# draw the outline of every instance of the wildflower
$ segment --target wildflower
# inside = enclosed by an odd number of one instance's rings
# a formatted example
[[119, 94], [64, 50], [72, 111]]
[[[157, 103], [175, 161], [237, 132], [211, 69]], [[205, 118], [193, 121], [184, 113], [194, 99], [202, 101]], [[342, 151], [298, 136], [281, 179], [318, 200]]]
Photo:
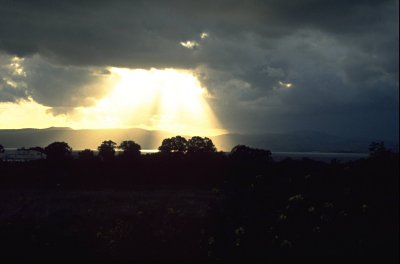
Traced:
[[213, 245], [215, 242], [215, 238], [213, 237], [209, 237], [208, 242], [209, 245]]
[[240, 238], [237, 238], [236, 241], [236, 246], [239, 247], [240, 245]]
[[214, 194], [220, 194], [220, 189], [216, 188], [213, 188], [212, 191]]
[[291, 197], [290, 196], [288, 200], [291, 201], [297, 201], [304, 200], [304, 197], [300, 194], [296, 194], [298, 195], [295, 195]]
[[313, 228], [313, 232], [315, 233], [319, 233], [320, 231], [320, 227], [318, 226], [314, 227]]
[[362, 212], [365, 213], [367, 209], [367, 204], [363, 204], [362, 207]]
[[288, 217], [284, 214], [280, 214], [279, 219], [282, 220], [286, 220], [287, 218]]
[[281, 247], [285, 247], [290, 248], [292, 247], [292, 242], [288, 241], [289, 240], [285, 240], [281, 243]]
[[245, 234], [245, 229], [242, 227], [240, 227], [236, 229], [235, 232], [237, 236], [240, 236]]

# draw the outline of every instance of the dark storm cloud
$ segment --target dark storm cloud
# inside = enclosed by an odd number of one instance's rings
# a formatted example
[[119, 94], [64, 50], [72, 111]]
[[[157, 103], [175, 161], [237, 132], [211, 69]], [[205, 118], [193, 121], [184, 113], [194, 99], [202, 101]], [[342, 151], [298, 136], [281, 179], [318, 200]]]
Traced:
[[[339, 132], [349, 126], [354, 134], [365, 135], [396, 135], [398, 131], [397, 111], [398, 105], [398, 1], [346, 1], [342, 0], [260, 1], [24, 1], [3, 1], [0, 7], [0, 51], [28, 58], [34, 54], [46, 61], [36, 68], [32, 65], [31, 79], [27, 90], [38, 102], [60, 108], [56, 112], [62, 112], [64, 108], [88, 104], [87, 100], [80, 100], [76, 98], [89, 98], [94, 91], [83, 84], [94, 82], [90, 67], [102, 67], [109, 66], [139, 68], [163, 67], [192, 68], [204, 85], [208, 87], [213, 97], [210, 101], [217, 115], [228, 129], [235, 131], [265, 131], [273, 127], [278, 130], [297, 129], [320, 129]], [[15, 90], [1, 88], [0, 100], [14, 100], [19, 95]], [[192, 49], [183, 47], [180, 42], [195, 41], [198, 45]], [[284, 87], [285, 82], [294, 84], [289, 90]], [[201, 32], [207, 32], [209, 37], [201, 39]]]
[[173, 16], [173, 9], [166, 7], [154, 8], [146, 2], [120, 2], [116, 3], [99, 1], [81, 4], [81, 1], [51, 1], [47, 2], [25, 1], [12, 1], [2, 6], [2, 15], [0, 19], [1, 48], [9, 53], [23, 56], [38, 53], [58, 63], [81, 65], [108, 65], [138, 67], [152, 67], [181, 66], [186, 67], [191, 53], [182, 48], [179, 43], [192, 35], [184, 32], [189, 32], [191, 28], [185, 29], [184, 21], [174, 21]]
[[16, 102], [22, 99], [27, 99], [27, 95], [25, 91], [25, 89], [16, 88], [5, 80], [1, 78], [0, 83], [0, 102]]
[[102, 83], [110, 73], [105, 69], [93, 67], [63, 66], [51, 64], [36, 54], [28, 59], [20, 59], [2, 54], [4, 55], [0, 55], [1, 60], [4, 64], [0, 68], [0, 101], [5, 102], [16, 102], [22, 99], [27, 99], [31, 98], [41, 104], [55, 108], [49, 112], [55, 114], [59, 114], [73, 111], [74, 107], [79, 106], [88, 106], [93, 104], [96, 98], [101, 98], [109, 88]]
[[[214, 92], [219, 93], [216, 97], [225, 98], [236, 97], [226, 102], [227, 106], [221, 109], [221, 116], [232, 117], [224, 119], [227, 126], [235, 127], [235, 119], [243, 120], [242, 125], [254, 131], [273, 130], [323, 130], [341, 134], [374, 137], [378, 135], [396, 139], [398, 130], [398, 73], [391, 70], [394, 65], [388, 67], [384, 59], [379, 55], [369, 54], [352, 46], [346, 45], [324, 34], [308, 31], [282, 39], [280, 43], [267, 57], [266, 64], [245, 73], [241, 80], [247, 80], [252, 85], [243, 90], [244, 84], [240, 84], [241, 89], [232, 89], [233, 85], [221, 84]], [[211, 80], [219, 80], [218, 74], [209, 70], [209, 76]], [[292, 88], [286, 88], [279, 84], [279, 79], [283, 82], [293, 84]], [[218, 83], [209, 82], [215, 89]], [[391, 56], [397, 56], [395, 51]]]
[[336, 33], [356, 34], [374, 29], [383, 17], [391, 14], [386, 12], [384, 1], [298, 1], [294, 2], [272, 1], [116, 1], [5, 1], [0, 8], [0, 33], [2, 37], [0, 47], [7, 52], [21, 56], [39, 53], [56, 60], [71, 64], [127, 66], [134, 67], [182, 67], [195, 66], [200, 62], [205, 62], [209, 59], [184, 49], [179, 45], [180, 41], [196, 38], [203, 31], [209, 31], [230, 41], [240, 41], [244, 34], [259, 34], [262, 41], [268, 42], [272, 38], [287, 34], [301, 27], [308, 27]]
[[[93, 99], [104, 95], [106, 88], [101, 86], [98, 79], [102, 77], [92, 69], [70, 66], [59, 66], [51, 64], [38, 57], [35, 57], [23, 65], [27, 76], [25, 81], [26, 81], [29, 93], [37, 102], [47, 106], [58, 107], [61, 109], [68, 109], [68, 107], [93, 105]], [[57, 113], [61, 111], [53, 111]]]

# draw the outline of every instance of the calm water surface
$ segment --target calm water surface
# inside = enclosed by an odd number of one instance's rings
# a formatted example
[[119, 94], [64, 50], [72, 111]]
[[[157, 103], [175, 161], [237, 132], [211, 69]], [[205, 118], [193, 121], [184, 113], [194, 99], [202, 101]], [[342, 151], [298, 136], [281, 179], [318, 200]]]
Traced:
[[[340, 161], [346, 161], [355, 160], [368, 157], [368, 153], [344, 153], [322, 152], [272, 152], [272, 158], [276, 161], [282, 160], [286, 158], [297, 159], [307, 158], [322, 161], [330, 161], [333, 159]], [[142, 149], [141, 152], [143, 154], [149, 154], [156, 153], [159, 151], [156, 149]], [[5, 148], [5, 152], [12, 152], [16, 151], [16, 148]], [[79, 150], [73, 150], [73, 156], [77, 158]], [[93, 150], [96, 155], [98, 150]], [[224, 153], [229, 154], [229, 151]], [[117, 153], [119, 152], [117, 149]]]

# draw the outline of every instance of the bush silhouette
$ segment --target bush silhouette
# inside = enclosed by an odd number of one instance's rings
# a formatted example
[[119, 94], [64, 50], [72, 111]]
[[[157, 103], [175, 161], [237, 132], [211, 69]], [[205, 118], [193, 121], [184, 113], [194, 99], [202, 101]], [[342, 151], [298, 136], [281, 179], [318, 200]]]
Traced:
[[231, 150], [230, 157], [235, 160], [248, 161], [266, 162], [272, 160], [271, 153], [271, 151], [261, 149], [253, 148], [243, 145], [237, 145]]
[[[0, 154], [3, 153], [5, 152], [3, 151], [5, 151], [3, 146], [0, 144]], [[2, 157], [0, 157], [0, 161], [2, 161]]]
[[70, 158], [71, 158], [72, 150], [72, 149], [67, 143], [63, 142], [54, 142], [45, 147], [44, 151], [47, 156], [47, 159], [50, 160], [64, 160]]
[[27, 150], [33, 150], [43, 153], [45, 153], [45, 150], [41, 147], [37, 146], [35, 147], [31, 147]]
[[121, 143], [118, 147], [118, 148], [123, 150], [122, 154], [120, 155], [125, 159], [130, 159], [139, 157], [140, 155], [141, 146], [133, 141], [129, 140], [121, 142]]
[[185, 138], [180, 136], [178, 136], [174, 137], [165, 139], [162, 141], [162, 145], [158, 148], [162, 153], [172, 153], [170, 152], [176, 153], [180, 153], [182, 154], [187, 152], [188, 148], [188, 142]]
[[372, 142], [369, 146], [369, 157], [372, 158], [382, 158], [387, 156], [391, 154], [391, 151], [386, 148], [384, 142], [380, 141], [382, 142]]
[[78, 158], [81, 160], [86, 160], [84, 161], [93, 160], [95, 158], [94, 153], [93, 151], [89, 149], [85, 149], [85, 150], [79, 152], [78, 154]]
[[99, 153], [98, 154], [101, 160], [111, 160], [115, 157], [115, 153], [116, 143], [111, 140], [106, 140], [108, 141], [103, 141], [101, 145], [98, 148]]
[[215, 153], [217, 150], [211, 139], [210, 139], [206, 137], [202, 138], [198, 136], [195, 136], [188, 140], [188, 147], [187, 152], [191, 154], [196, 153]]

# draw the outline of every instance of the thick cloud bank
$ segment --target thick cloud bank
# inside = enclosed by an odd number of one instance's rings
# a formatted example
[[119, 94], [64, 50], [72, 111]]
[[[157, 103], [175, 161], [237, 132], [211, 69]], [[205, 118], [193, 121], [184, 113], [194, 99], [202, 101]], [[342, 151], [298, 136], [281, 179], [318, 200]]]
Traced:
[[[192, 69], [211, 94], [209, 101], [216, 114], [228, 130], [242, 132], [318, 130], [346, 135], [397, 138], [398, 132], [399, 81], [398, 24], [398, 1], [335, 1], [331, 0], [277, 1], [52, 1], [11, 1], [2, 1], [0, 8], [0, 102], [13, 102], [29, 97], [42, 104], [53, 107], [55, 113], [79, 106], [91, 105], [95, 99], [105, 94], [107, 89], [98, 86], [99, 79], [106, 78], [106, 67], [154, 68], [177, 68]], [[23, 70], [18, 73], [16, 63], [22, 64]], [[14, 56], [25, 59], [12, 62]]]

